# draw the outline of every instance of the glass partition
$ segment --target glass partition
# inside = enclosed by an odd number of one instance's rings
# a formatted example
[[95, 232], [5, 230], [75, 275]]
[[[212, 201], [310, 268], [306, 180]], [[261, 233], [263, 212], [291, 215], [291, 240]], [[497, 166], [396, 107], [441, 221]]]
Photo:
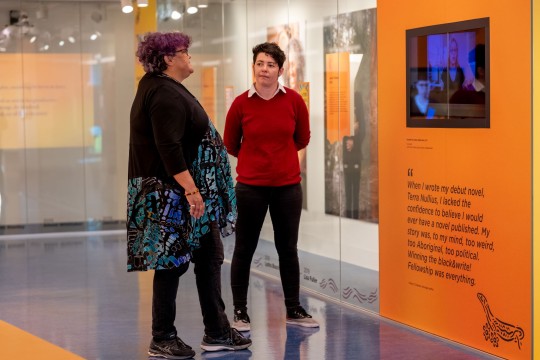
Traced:
[[[302, 166], [304, 205], [301, 222], [299, 246], [301, 261], [301, 284], [306, 288], [369, 310], [378, 311], [378, 191], [377, 136], [376, 1], [365, 1], [262, 0], [258, 1], [210, 1], [208, 7], [192, 15], [185, 13], [176, 22], [164, 15], [158, 26], [159, 30], [182, 30], [194, 38], [191, 54], [197, 72], [185, 81], [188, 88], [216, 115], [212, 117], [222, 132], [227, 109], [234, 97], [250, 87], [252, 79], [252, 46], [265, 41], [275, 41], [284, 49], [288, 58], [281, 81], [304, 95], [310, 111], [311, 141], [305, 153], [299, 155]], [[277, 254], [274, 247], [272, 224], [268, 216], [263, 227], [260, 241], [251, 269], [279, 277]], [[230, 259], [234, 246], [234, 238], [226, 239], [226, 255]], [[213, 102], [207, 103], [207, 88], [212, 88]], [[162, 9], [167, 9], [169, 1], [158, 1]], [[324, 311], [313, 304], [312, 311]], [[231, 158], [233, 169], [236, 160]]]
[[[123, 47], [122, 41], [133, 37], [133, 18], [120, 13], [118, 4], [106, 2], [1, 1], [0, 14], [6, 25], [0, 35], [1, 86], [2, 112], [0, 118], [0, 145], [1, 169], [0, 195], [1, 203], [0, 224], [4, 233], [13, 228], [83, 226], [95, 222], [123, 221], [125, 210], [125, 181], [127, 165], [127, 140], [129, 108], [133, 94], [133, 73], [132, 58], [134, 43]], [[115, 65], [119, 61], [126, 63], [120, 69]]]
[[[222, 134], [228, 108], [235, 97], [250, 87], [252, 80], [252, 46], [265, 41], [275, 41], [285, 50], [288, 59], [281, 81], [303, 95], [310, 112], [311, 139], [306, 151], [299, 154], [302, 172], [304, 200], [299, 243], [302, 286], [325, 296], [373, 311], [378, 311], [378, 217], [376, 0], [213, 0], [193, 14], [188, 14], [185, 1], [156, 0], [156, 15], [159, 31], [181, 30], [192, 36], [191, 59], [196, 71], [184, 83], [204, 106]], [[9, 29], [9, 37], [4, 29], [0, 38], [1, 84], [0, 93], [0, 235], [36, 224], [55, 229], [68, 225], [80, 225], [98, 228], [103, 224], [124, 222], [125, 212], [129, 124], [129, 112], [135, 89], [135, 57], [134, 14], [122, 14], [119, 2], [1, 1], [0, 14]], [[273, 243], [273, 230], [269, 217], [264, 224], [260, 243], [251, 268], [255, 271], [279, 277], [277, 253]], [[225, 239], [226, 258], [231, 259], [235, 237]], [[326, 311], [314, 303], [308, 305], [313, 313]]]

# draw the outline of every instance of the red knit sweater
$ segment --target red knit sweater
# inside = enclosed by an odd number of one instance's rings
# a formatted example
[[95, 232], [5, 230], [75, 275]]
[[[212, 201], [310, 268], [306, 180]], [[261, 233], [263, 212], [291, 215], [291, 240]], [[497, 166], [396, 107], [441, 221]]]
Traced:
[[264, 100], [255, 93], [250, 98], [247, 91], [238, 96], [233, 102], [227, 114], [224, 135], [224, 142], [229, 153], [238, 158], [237, 171], [237, 181], [245, 184], [259, 186], [281, 186], [295, 184], [301, 182], [299, 162], [297, 151], [306, 147], [310, 140], [309, 115], [305, 102], [299, 94], [290, 88], [286, 88], [286, 93], [279, 91], [271, 100]]

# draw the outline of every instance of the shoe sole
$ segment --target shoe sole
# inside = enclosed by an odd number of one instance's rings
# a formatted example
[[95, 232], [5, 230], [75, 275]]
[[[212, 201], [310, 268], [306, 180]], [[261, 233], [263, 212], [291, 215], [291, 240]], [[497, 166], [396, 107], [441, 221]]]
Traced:
[[300, 326], [310, 328], [318, 328], [320, 325], [318, 323], [314, 322], [304, 322], [296, 320], [293, 320], [287, 319], [286, 322], [288, 324]]
[[214, 345], [206, 344], [202, 343], [200, 347], [201, 347], [202, 350], [209, 351], [220, 351], [225, 350], [234, 351], [246, 349], [250, 346], [251, 346], [251, 343], [243, 345], [239, 345], [235, 346], [231, 345]]
[[232, 323], [234, 324], [231, 327], [235, 329], [240, 332], [245, 332], [250, 331], [250, 324], [242, 324], [240, 325]]
[[178, 360], [191, 359], [195, 356], [195, 355], [197, 353], [193, 352], [193, 355], [178, 356], [172, 355], [166, 355], [150, 352], [152, 351], [148, 351], [148, 355], [155, 357], [161, 358]]

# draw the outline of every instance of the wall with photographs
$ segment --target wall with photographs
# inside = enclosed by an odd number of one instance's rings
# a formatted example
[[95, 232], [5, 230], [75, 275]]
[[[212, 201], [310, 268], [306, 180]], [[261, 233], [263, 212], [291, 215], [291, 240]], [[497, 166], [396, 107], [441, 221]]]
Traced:
[[[311, 140], [306, 152], [299, 155], [302, 166], [304, 198], [304, 209], [301, 220], [299, 248], [301, 255], [301, 285], [337, 299], [374, 311], [378, 311], [378, 201], [377, 136], [376, 1], [280, 1], [236, 2], [225, 11], [225, 39], [231, 39], [224, 48], [226, 60], [231, 59], [225, 66], [224, 87], [232, 88], [235, 95], [247, 90], [251, 83], [252, 46], [265, 41], [276, 41], [288, 55], [283, 83], [301, 92], [310, 106]], [[278, 276], [278, 260], [273, 244], [273, 228], [268, 216], [261, 234], [261, 243], [255, 255], [253, 269]], [[232, 36], [240, 31], [246, 32], [246, 38]], [[232, 240], [228, 248], [232, 256]], [[344, 62], [333, 61], [338, 58]]]
[[[531, 3], [527, 1], [493, 3], [486, 0], [480, 0], [473, 3], [461, 0], [440, 2], [440, 12], [427, 7], [424, 1], [414, 0], [402, 3], [378, 2], [379, 94], [385, 94], [379, 98], [380, 192], [381, 199], [380, 256], [381, 315], [504, 358], [531, 359], [533, 345], [532, 312], [532, 144]], [[489, 127], [467, 126], [452, 127], [453, 118], [441, 119], [445, 127], [429, 127], [430, 119], [423, 119], [423, 127], [407, 127], [408, 90], [413, 82], [406, 83], [408, 74], [406, 32], [431, 26], [489, 17], [489, 36], [479, 37], [489, 51], [484, 67], [490, 70], [490, 80], [469, 91], [475, 97], [491, 97]], [[462, 68], [469, 66], [468, 57], [457, 60]], [[430, 77], [428, 86], [437, 86], [437, 80]], [[451, 55], [448, 41], [448, 49], [440, 53]]]

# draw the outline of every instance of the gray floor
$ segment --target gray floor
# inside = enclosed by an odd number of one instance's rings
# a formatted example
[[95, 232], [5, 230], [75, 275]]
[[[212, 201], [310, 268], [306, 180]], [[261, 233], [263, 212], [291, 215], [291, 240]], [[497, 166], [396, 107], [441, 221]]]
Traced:
[[[148, 286], [151, 273], [141, 275], [125, 272], [125, 236], [94, 233], [87, 236], [66, 233], [62, 234], [49, 234], [44, 239], [34, 235], [7, 239], [0, 237], [0, 319], [88, 359], [148, 359], [147, 350], [150, 338], [150, 308], [151, 290]], [[257, 273], [252, 273], [248, 307], [252, 322], [251, 338], [253, 342], [251, 349], [238, 352], [225, 352], [203, 353], [199, 348], [203, 330], [193, 274], [191, 270], [182, 278], [177, 301], [178, 313], [176, 324], [184, 341], [197, 349], [196, 359], [292, 359], [496, 359], [488, 355], [392, 322], [371, 313], [343, 306], [308, 292], [302, 292], [302, 302], [321, 324], [321, 329], [305, 329], [285, 325], [284, 308], [280, 284], [276, 279]], [[229, 282], [229, 263], [223, 265], [223, 289], [225, 304], [232, 304]]]

